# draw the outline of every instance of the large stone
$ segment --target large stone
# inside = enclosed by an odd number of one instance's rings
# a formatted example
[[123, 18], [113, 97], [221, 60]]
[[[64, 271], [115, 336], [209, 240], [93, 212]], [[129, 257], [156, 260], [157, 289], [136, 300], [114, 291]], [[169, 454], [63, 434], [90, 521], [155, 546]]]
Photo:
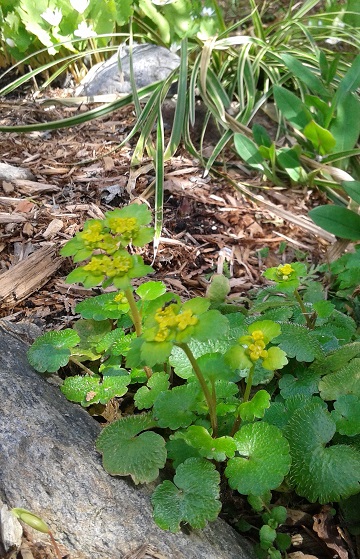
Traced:
[[[110, 94], [127, 94], [132, 92], [130, 77], [130, 59], [129, 48], [124, 46], [118, 52], [105, 62], [97, 64], [91, 68], [76, 90], [76, 95], [81, 96], [90, 96]], [[133, 47], [133, 65], [135, 82], [138, 89], [167, 78], [171, 72], [179, 66], [180, 62], [179, 56], [164, 47], [151, 44], [140, 44]]]
[[[24, 340], [27, 330], [14, 329], [8, 322], [0, 321], [0, 497], [8, 506], [25, 508], [42, 517], [49, 525], [57, 540], [70, 554], [70, 559], [119, 559], [129, 552], [129, 557], [176, 559], [250, 559], [252, 552], [248, 544], [222, 520], [209, 524], [203, 531], [173, 534], [158, 529], [152, 519], [149, 488], [134, 485], [126, 479], [111, 477], [103, 470], [99, 454], [93, 449], [100, 426], [84, 409], [67, 401], [56, 386], [52, 385], [30, 367], [26, 359], [27, 344]], [[146, 543], [150, 545], [148, 553], [134, 555], [130, 553]], [[46, 535], [36, 533], [36, 537], [47, 539]]]

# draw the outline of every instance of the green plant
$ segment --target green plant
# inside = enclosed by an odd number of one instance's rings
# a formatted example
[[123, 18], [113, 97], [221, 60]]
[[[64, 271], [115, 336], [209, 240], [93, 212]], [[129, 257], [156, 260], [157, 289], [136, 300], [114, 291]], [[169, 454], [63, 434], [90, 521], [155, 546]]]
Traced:
[[263, 526], [260, 530], [260, 548], [265, 556], [279, 557], [289, 543], [277, 529], [284, 521], [284, 508], [271, 505], [268, 494], [280, 488], [321, 503], [343, 500], [359, 492], [360, 470], [360, 450], [357, 443], [360, 427], [356, 410], [360, 400], [360, 387], [357, 373], [360, 350], [355, 321], [338, 310], [327, 300], [314, 272], [308, 273], [305, 264], [295, 262], [268, 269], [263, 275], [274, 283], [255, 294], [248, 310], [228, 302], [229, 282], [224, 276], [214, 276], [205, 297], [196, 297], [182, 303], [178, 295], [167, 291], [162, 281], [146, 281], [134, 290], [132, 280], [152, 272], [137, 252], [152, 238], [151, 215], [146, 205], [133, 205], [106, 213], [104, 220], [88, 220], [83, 230], [64, 246], [62, 254], [81, 264], [68, 277], [67, 282], [82, 282], [86, 287], [113, 286], [118, 290], [84, 300], [75, 309], [82, 316], [71, 329], [47, 333], [37, 339], [28, 352], [29, 361], [39, 372], [54, 372], [72, 362], [80, 374], [66, 376], [61, 389], [68, 399], [87, 407], [97, 403], [105, 405], [112, 398], [133, 394], [135, 414], [124, 416], [104, 428], [97, 441], [97, 450], [102, 453], [104, 467], [112, 475], [130, 475], [136, 484], [154, 481], [166, 464], [172, 463], [175, 475], [159, 484], [153, 494], [154, 519], [160, 527], [176, 532], [183, 522], [200, 529], [220, 513], [220, 480], [227, 480], [231, 489], [261, 504]]
[[11, 511], [15, 517], [34, 529], [40, 532], [48, 534], [55, 552], [57, 559], [61, 559], [61, 554], [53, 535], [49, 528], [42, 518], [29, 511], [25, 509], [19, 508], [12, 508]]

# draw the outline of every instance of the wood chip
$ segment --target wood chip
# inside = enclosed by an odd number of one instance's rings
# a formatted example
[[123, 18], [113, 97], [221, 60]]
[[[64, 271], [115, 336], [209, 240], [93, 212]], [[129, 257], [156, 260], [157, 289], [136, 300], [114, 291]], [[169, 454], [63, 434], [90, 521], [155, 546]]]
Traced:
[[64, 224], [62, 220], [58, 219], [53, 219], [49, 224], [45, 231], [41, 234], [45, 239], [49, 239], [53, 237], [59, 232], [62, 230]]
[[27, 258], [21, 261], [0, 276], [0, 303], [7, 307], [11, 307], [23, 300], [46, 284], [62, 263], [63, 259], [55, 256], [59, 247], [53, 245], [51, 246], [45, 246], [36, 251]]

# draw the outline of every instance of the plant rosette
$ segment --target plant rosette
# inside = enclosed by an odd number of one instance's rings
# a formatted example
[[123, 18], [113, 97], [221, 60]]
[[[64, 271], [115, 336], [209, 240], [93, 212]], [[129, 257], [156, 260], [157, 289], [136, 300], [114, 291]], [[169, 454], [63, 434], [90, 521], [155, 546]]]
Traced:
[[300, 278], [305, 277], [307, 272], [305, 264], [297, 262], [289, 264], [281, 265], [275, 267], [269, 268], [263, 273], [264, 277], [275, 282], [282, 291], [287, 290], [285, 291], [291, 290], [293, 291], [299, 287], [300, 283]]

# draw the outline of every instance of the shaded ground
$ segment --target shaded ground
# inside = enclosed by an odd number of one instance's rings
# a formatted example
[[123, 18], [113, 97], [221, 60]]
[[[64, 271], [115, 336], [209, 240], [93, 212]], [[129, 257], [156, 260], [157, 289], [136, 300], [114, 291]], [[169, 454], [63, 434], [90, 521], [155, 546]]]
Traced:
[[[150, 163], [145, 161], [141, 167], [131, 169], [130, 164], [134, 143], [112, 152], [130, 130], [135, 117], [129, 108], [75, 128], [43, 133], [3, 135], [0, 147], [0, 161], [30, 169], [35, 177], [34, 181], [3, 181], [0, 187], [0, 280], [10, 277], [14, 289], [4, 289], [4, 280], [0, 282], [1, 317], [16, 322], [27, 320], [46, 328], [64, 329], [75, 318], [74, 309], [77, 302], [97, 291], [66, 284], [64, 280], [71, 267], [71, 262], [57, 257], [59, 247], [81, 229], [86, 218], [102, 217], [106, 211], [135, 200], [145, 201], [153, 208], [152, 187], [154, 172]], [[229, 275], [232, 288], [232, 297], [246, 297], [249, 290], [262, 284], [262, 272], [267, 266], [300, 258], [315, 264], [323, 259], [331, 237], [315, 235], [308, 230], [313, 226], [304, 217], [314, 202], [314, 193], [305, 189], [276, 189], [245, 168], [230, 149], [226, 154], [227, 166], [215, 174], [204, 178], [202, 168], [182, 150], [166, 164], [163, 236], [154, 262], [155, 276], [184, 298], [204, 294], [209, 276], [223, 270]], [[324, 540], [336, 541], [329, 531], [338, 530], [329, 511], [320, 507], [297, 503], [289, 512], [288, 532], [293, 536], [293, 552], [309, 553], [318, 558], [335, 557], [334, 550]], [[79, 109], [63, 107], [47, 108], [29, 101], [14, 100], [1, 102], [1, 125], [39, 122], [69, 116]], [[223, 516], [234, 523], [239, 519], [243, 504], [231, 494]], [[36, 259], [33, 265], [34, 286], [29, 290], [30, 280], [24, 281], [24, 271], [29, 266], [30, 258]], [[350, 557], [342, 537], [335, 553], [342, 559]], [[147, 263], [153, 260], [153, 248], [148, 246], [143, 255]], [[33, 557], [50, 558], [48, 551], [41, 553], [32, 548]], [[309, 559], [309, 555], [297, 554], [293, 558]]]

